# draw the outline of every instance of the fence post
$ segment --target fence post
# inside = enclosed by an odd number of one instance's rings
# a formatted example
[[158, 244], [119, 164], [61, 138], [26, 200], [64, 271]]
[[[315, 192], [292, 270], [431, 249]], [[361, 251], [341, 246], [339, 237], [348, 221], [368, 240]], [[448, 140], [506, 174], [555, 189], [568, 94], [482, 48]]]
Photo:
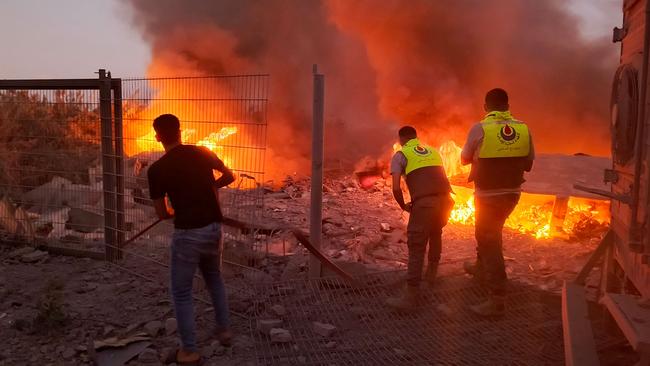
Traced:
[[113, 261], [117, 259], [115, 227], [116, 229], [115, 168], [114, 170], [115, 156], [113, 146], [112, 111], [111, 100], [111, 80], [104, 69], [99, 69], [99, 76], [100, 115], [101, 127], [102, 174], [104, 214], [104, 228], [106, 260]]
[[[310, 212], [310, 240], [313, 246], [319, 250], [321, 249], [322, 229], [322, 208], [323, 174], [324, 139], [323, 132], [324, 110], [324, 75], [318, 73], [317, 65], [313, 65], [313, 70], [313, 112], [312, 149], [311, 199]], [[321, 263], [314, 255], [310, 255], [309, 274], [310, 278], [317, 278], [321, 276]]]
[[125, 227], [124, 208], [125, 197], [124, 192], [125, 188], [124, 183], [124, 160], [123, 137], [122, 93], [121, 79], [112, 79], [111, 81], [113, 92], [113, 105], [115, 137], [115, 174], [116, 180], [115, 184], [116, 190], [115, 196], [116, 202], [116, 235], [117, 259], [122, 259], [122, 251], [121, 246], [123, 242], [124, 244], [126, 231]]

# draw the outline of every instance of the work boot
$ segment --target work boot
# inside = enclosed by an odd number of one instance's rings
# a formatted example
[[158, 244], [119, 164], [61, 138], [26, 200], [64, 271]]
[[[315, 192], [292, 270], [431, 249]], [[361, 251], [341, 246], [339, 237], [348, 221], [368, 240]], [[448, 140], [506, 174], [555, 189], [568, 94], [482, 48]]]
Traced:
[[401, 297], [393, 297], [386, 299], [385, 304], [390, 307], [396, 310], [401, 311], [408, 311], [413, 310], [416, 308], [419, 301], [420, 294], [420, 290], [418, 286], [411, 286], [407, 285]]
[[470, 305], [469, 307], [472, 312], [478, 315], [485, 317], [502, 317], [505, 313], [505, 296], [495, 295], [490, 295], [485, 301], [476, 305]]
[[466, 273], [472, 276], [477, 276], [478, 272], [479, 272], [478, 265], [475, 263], [467, 262], [467, 261], [463, 263], [463, 268]]
[[436, 281], [438, 268], [438, 263], [433, 263], [428, 266], [424, 276], [424, 280], [430, 285], [434, 285]]

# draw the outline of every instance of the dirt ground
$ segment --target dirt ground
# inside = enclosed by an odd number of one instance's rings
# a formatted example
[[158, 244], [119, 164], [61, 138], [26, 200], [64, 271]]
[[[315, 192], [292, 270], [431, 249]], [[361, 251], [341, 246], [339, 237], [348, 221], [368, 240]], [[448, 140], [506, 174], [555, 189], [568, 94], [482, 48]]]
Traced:
[[[33, 263], [24, 263], [19, 255], [12, 254], [15, 248], [0, 245], [0, 339], [7, 340], [7, 346], [0, 348], [0, 365], [89, 365], [92, 357], [92, 342], [113, 337], [121, 338], [151, 330], [146, 325], [156, 321], [161, 322], [148, 337], [153, 351], [135, 358], [128, 365], [160, 364], [154, 358], [177, 344], [176, 333], [167, 334], [164, 324], [173, 315], [167, 287], [166, 269], [145, 259], [131, 260], [128, 271], [104, 262], [87, 259], [48, 255]], [[391, 270], [405, 268], [407, 257], [405, 228], [407, 218], [392, 201], [389, 188], [382, 182], [369, 190], [361, 190], [354, 179], [327, 181], [324, 197], [323, 252], [355, 273]], [[280, 232], [266, 239], [266, 244], [255, 253], [267, 256], [257, 263], [257, 270], [229, 271], [227, 277], [231, 293], [231, 309], [239, 315], [232, 315], [233, 326], [237, 336], [232, 349], [224, 349], [213, 342], [209, 334], [213, 325], [210, 305], [198, 302], [196, 308], [199, 340], [208, 365], [253, 365], [255, 360], [253, 340], [251, 336], [249, 315], [255, 312], [255, 297], [249, 290], [258, 283], [305, 278], [307, 271], [308, 255], [288, 233]], [[531, 236], [510, 230], [504, 230], [504, 252], [509, 280], [530, 284], [555, 295], [560, 293], [563, 281], [573, 279], [599, 242], [599, 237], [574, 241], [555, 239], [537, 240]], [[281, 191], [270, 191], [265, 198], [265, 225], [292, 226], [307, 229], [309, 198], [306, 182], [288, 182]], [[462, 276], [462, 262], [475, 258], [473, 227], [450, 223], [444, 230], [441, 276]], [[590, 298], [595, 299], [597, 294], [598, 270], [591, 275], [587, 287]], [[135, 274], [146, 267], [156, 268], [149, 280]]]

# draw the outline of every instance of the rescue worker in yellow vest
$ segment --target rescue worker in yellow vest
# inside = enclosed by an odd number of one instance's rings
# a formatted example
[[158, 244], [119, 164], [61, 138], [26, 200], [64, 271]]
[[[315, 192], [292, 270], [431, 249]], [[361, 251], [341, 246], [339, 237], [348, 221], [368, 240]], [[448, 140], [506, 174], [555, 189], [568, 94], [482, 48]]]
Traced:
[[[441, 241], [442, 229], [447, 223], [453, 205], [453, 201], [450, 196], [451, 188], [442, 165], [442, 160], [438, 151], [432, 147], [424, 145], [418, 140], [416, 131], [413, 127], [405, 126], [400, 129], [398, 134], [402, 149], [395, 153], [391, 162], [392, 185], [394, 198], [402, 209], [410, 213], [407, 229], [408, 263], [406, 286], [405, 290], [401, 297], [393, 297], [386, 300], [386, 304], [390, 307], [397, 310], [411, 310], [416, 307], [419, 297], [426, 250], [429, 244], [428, 264], [424, 279], [431, 285], [435, 280], [441, 253]], [[401, 188], [401, 175], [405, 175], [406, 184], [411, 198], [411, 202], [405, 203]]]
[[510, 113], [508, 95], [505, 90], [497, 88], [489, 91], [486, 95], [484, 108], [488, 113], [482, 121], [473, 126], [469, 133], [461, 155], [463, 164], [472, 164], [469, 180], [475, 183], [475, 236], [477, 244], [477, 259], [475, 263], [465, 262], [464, 267], [465, 271], [476, 278], [489, 289], [489, 296], [484, 302], [469, 307], [473, 312], [485, 316], [501, 316], [505, 311], [505, 301], [507, 278], [504, 262], [502, 243], [502, 232], [505, 222], [516, 206], [520, 198], [521, 186], [524, 182], [524, 173], [531, 170], [534, 158], [534, 151], [532, 137], [526, 124], [515, 119]]

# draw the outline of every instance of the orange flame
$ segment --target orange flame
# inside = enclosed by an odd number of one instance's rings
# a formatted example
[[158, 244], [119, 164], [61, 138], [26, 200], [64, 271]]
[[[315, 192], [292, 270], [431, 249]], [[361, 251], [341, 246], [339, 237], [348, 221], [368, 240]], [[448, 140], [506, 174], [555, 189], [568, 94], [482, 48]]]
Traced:
[[[505, 223], [505, 227], [533, 236], [538, 239], [546, 239], [556, 236], [587, 236], [591, 234], [596, 235], [610, 222], [609, 201], [572, 197], [568, 200], [566, 215], [559, 228], [551, 228], [555, 199], [553, 195], [522, 193], [519, 203]], [[475, 217], [474, 190], [468, 187], [458, 186], [453, 186], [455, 205], [450, 215], [449, 222], [465, 225], [474, 225]], [[451, 178], [460, 175], [468, 174], [470, 167], [461, 165], [461, 148], [452, 140], [444, 142], [439, 149], [447, 176]], [[393, 151], [398, 151], [401, 147], [397, 142], [393, 147]]]

